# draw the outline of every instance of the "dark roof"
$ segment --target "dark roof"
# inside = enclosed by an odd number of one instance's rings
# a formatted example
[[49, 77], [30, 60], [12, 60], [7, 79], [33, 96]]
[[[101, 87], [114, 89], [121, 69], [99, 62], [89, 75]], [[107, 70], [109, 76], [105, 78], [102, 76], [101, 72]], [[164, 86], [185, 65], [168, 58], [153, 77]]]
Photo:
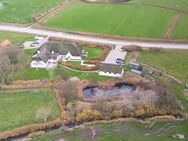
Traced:
[[99, 67], [99, 70], [105, 72], [116, 73], [120, 73], [118, 74], [122, 73], [123, 66], [117, 64], [113, 64], [101, 63]]
[[43, 45], [45, 46], [42, 47], [48, 48], [46, 49], [50, 52], [54, 51], [54, 52], [59, 54], [61, 55], [65, 55], [69, 52], [72, 56], [81, 56], [82, 52], [82, 49], [75, 44], [71, 43], [61, 42], [49, 42]]
[[57, 56], [60, 55], [65, 55], [69, 52], [72, 56], [81, 56], [82, 52], [81, 48], [80, 48], [74, 44], [73, 43], [57, 42], [47, 42], [49, 43], [45, 43], [36, 53], [36, 56], [32, 58], [35, 60], [44, 60], [42, 61], [47, 62], [49, 58], [57, 59]]
[[45, 64], [48, 60], [49, 59], [54, 58], [52, 59], [57, 59], [58, 54], [57, 53], [53, 53], [48, 51], [47, 48], [44, 47], [44, 48], [38, 51], [36, 55], [33, 59], [36, 60], [41, 60], [45, 62]]

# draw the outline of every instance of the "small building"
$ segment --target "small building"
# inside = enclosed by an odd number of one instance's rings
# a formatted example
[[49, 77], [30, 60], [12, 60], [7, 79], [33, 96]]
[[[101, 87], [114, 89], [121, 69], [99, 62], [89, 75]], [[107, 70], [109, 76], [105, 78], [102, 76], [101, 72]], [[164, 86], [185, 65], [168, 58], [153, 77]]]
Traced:
[[4, 48], [9, 46], [13, 44], [7, 39], [5, 40], [0, 44], [0, 48]]
[[142, 75], [142, 71], [140, 71], [135, 69], [131, 69], [130, 72], [135, 74], [138, 75]]
[[146, 74], [153, 74], [153, 70], [147, 67], [143, 67], [143, 73]]
[[99, 67], [99, 75], [113, 77], [122, 77], [124, 73], [124, 67], [122, 65], [116, 64], [101, 63]]
[[75, 44], [71, 43], [59, 42], [49, 42], [45, 44], [33, 55], [33, 59], [31, 63], [31, 68], [47, 68], [56, 67], [59, 61], [69, 61], [78, 60], [82, 60], [82, 49]]
[[130, 67], [134, 69], [139, 69], [140, 68], [140, 64], [139, 64], [135, 62], [129, 62], [129, 67]]

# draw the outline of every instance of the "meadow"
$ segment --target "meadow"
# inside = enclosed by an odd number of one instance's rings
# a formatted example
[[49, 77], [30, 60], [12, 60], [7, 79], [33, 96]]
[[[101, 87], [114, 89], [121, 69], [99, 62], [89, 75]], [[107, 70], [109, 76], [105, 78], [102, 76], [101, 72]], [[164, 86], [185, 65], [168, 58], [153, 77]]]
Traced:
[[188, 23], [188, 15], [185, 15], [181, 17], [174, 29], [173, 33], [172, 34], [172, 38], [175, 39], [182, 39], [187, 40], [188, 38], [188, 27], [187, 29]]
[[94, 126], [95, 131], [96, 129], [96, 134], [95, 138], [91, 139], [92, 138], [91, 134], [91, 130], [88, 126], [88, 128], [79, 128], [69, 131], [56, 131], [48, 133], [46, 135], [32, 139], [32, 141], [50, 141], [59, 139], [63, 139], [67, 141], [86, 141], [90, 140], [95, 141], [176, 141], [179, 139], [175, 138], [171, 136], [177, 133], [185, 135], [185, 141], [187, 138], [188, 132], [187, 134], [188, 126], [188, 121], [180, 121], [178, 122], [156, 122], [152, 124], [154, 125], [143, 125], [136, 122], [116, 123], [104, 125], [98, 125]]
[[5, 3], [7, 4], [3, 7], [5, 8], [0, 9], [0, 22], [10, 23], [14, 23], [27, 24], [32, 22], [32, 16], [38, 15], [44, 13], [48, 11], [52, 8], [56, 6], [65, 0], [0, 0], [0, 2]]
[[22, 126], [40, 122], [36, 118], [36, 111], [39, 109], [43, 107], [49, 106], [51, 110], [52, 114], [51, 115], [50, 120], [58, 118], [60, 116], [59, 111], [59, 110], [55, 97], [52, 92], [52, 91], [47, 89], [46, 94], [44, 89], [26, 89], [24, 90], [0, 90], [0, 132], [17, 128]]
[[102, 34], [117, 35], [121, 36], [134, 37], [157, 38], [162, 38], [167, 29], [167, 28], [176, 12], [164, 9], [140, 5], [130, 4], [91, 4], [79, 2], [66, 9], [62, 12], [48, 21], [49, 22], [42, 24], [45, 26], [49, 26], [49, 27], [61, 29], [65, 31], [73, 31], [90, 32]]
[[160, 51], [158, 52], [141, 52], [141, 53], [138, 60], [139, 62], [150, 65], [151, 66], [167, 73], [183, 81], [188, 82], [188, 63], [188, 52], [184, 51], [168, 52], [164, 51]]

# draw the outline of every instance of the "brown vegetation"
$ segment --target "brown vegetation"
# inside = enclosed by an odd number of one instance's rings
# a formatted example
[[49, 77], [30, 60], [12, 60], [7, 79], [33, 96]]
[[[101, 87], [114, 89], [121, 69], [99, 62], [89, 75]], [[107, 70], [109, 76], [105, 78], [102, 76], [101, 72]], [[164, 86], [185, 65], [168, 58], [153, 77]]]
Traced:
[[55, 119], [57, 120], [47, 122], [47, 123], [38, 124], [34, 124], [26, 126], [21, 127], [10, 131], [1, 132], [0, 135], [0, 139], [4, 139], [4, 140], [9, 138], [14, 137], [21, 135], [26, 134], [33, 132], [34, 132], [45, 129], [55, 127], [62, 125], [60, 124], [62, 123], [60, 119]]

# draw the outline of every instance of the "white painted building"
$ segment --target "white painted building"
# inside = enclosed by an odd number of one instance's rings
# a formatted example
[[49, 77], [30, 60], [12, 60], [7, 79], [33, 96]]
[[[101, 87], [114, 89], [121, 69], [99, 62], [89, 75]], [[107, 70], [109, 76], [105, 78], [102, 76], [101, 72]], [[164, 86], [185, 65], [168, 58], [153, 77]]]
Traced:
[[124, 67], [120, 65], [116, 64], [113, 64], [101, 63], [99, 69], [99, 75], [103, 76], [114, 77], [122, 77], [124, 73]]
[[75, 44], [68, 43], [56, 42], [49, 42], [45, 44], [36, 52], [37, 53], [33, 55], [33, 59], [31, 63], [31, 68], [50, 68], [55, 67], [57, 66], [59, 61], [78, 61], [82, 60], [82, 53], [83, 51]]

